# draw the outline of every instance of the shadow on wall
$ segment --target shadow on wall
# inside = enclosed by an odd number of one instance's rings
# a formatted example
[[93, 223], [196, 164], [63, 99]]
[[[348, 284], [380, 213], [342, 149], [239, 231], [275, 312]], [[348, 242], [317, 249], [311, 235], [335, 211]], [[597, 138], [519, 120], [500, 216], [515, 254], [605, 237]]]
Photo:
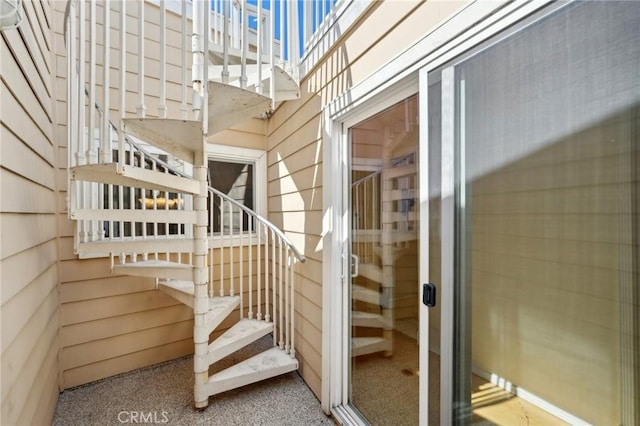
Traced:
[[[323, 122], [322, 109], [338, 95], [348, 90], [352, 85], [346, 48], [343, 41], [319, 64], [312, 70], [301, 84], [301, 99], [285, 102], [275, 113], [269, 122], [274, 124], [268, 134], [268, 219], [282, 229], [295, 245], [306, 257], [306, 263], [297, 265], [296, 288], [296, 336], [297, 356], [300, 362], [300, 372], [315, 394], [320, 397], [321, 384], [322, 298], [323, 180], [323, 169], [322, 165], [324, 144], [332, 142]], [[335, 38], [342, 36], [340, 27], [334, 26]]]
[[499, 376], [567, 411], [596, 424], [617, 423], [620, 404], [630, 396], [624, 392], [639, 393], [638, 366], [640, 310], [639, 264], [640, 234], [639, 218], [640, 146], [639, 134], [640, 108], [637, 104], [628, 109], [562, 138], [520, 158], [507, 161], [502, 166], [475, 178], [467, 187], [469, 198], [466, 206], [472, 238], [466, 254], [472, 294], [472, 363], [476, 369]]

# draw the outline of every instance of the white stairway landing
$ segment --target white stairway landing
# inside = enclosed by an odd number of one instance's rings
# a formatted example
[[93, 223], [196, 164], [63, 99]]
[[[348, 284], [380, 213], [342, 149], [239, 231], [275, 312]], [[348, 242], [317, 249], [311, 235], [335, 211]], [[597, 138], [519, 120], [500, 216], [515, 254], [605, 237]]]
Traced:
[[297, 370], [298, 366], [298, 361], [282, 350], [278, 348], [274, 347], [230, 367], [211, 376], [206, 386], [207, 395], [213, 395], [283, 374]]
[[236, 351], [269, 333], [273, 330], [273, 323], [260, 320], [244, 318], [227, 330], [209, 345], [207, 357], [209, 365], [217, 361]]

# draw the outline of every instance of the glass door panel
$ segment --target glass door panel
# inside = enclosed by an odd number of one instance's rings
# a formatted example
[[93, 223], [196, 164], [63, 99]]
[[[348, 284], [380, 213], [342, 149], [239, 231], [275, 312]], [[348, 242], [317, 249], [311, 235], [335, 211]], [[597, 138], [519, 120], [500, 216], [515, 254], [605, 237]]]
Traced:
[[640, 2], [577, 2], [558, 10], [456, 65], [452, 76], [455, 93], [455, 240], [453, 316], [453, 419], [456, 424], [629, 424], [640, 424], [640, 341], [639, 226], [640, 170]]
[[419, 359], [419, 258], [418, 147], [419, 133], [417, 96], [413, 96], [355, 126], [350, 129], [351, 157], [351, 289], [350, 335], [351, 345], [350, 402], [367, 422], [378, 425], [410, 425], [418, 423], [420, 366]]

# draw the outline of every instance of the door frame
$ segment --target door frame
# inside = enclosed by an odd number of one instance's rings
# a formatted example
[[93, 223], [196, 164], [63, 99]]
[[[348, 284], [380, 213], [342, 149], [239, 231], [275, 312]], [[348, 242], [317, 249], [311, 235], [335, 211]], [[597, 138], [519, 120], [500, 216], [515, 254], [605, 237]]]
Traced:
[[[344, 317], [348, 288], [342, 284], [348, 268], [343, 249], [349, 229], [349, 215], [344, 215], [345, 195], [343, 183], [348, 164], [348, 144], [344, 142], [347, 128], [383, 109], [385, 102], [406, 85], [413, 85], [414, 90], [404, 97], [419, 93], [420, 116], [427, 119], [420, 122], [420, 165], [425, 160], [427, 135], [423, 133], [428, 127], [427, 106], [427, 73], [460, 60], [480, 44], [501, 33], [506, 37], [513, 31], [513, 26], [533, 15], [550, 13], [566, 3], [553, 5], [551, 0], [489, 2], [475, 1], [467, 3], [418, 41], [368, 77], [326, 105], [322, 111], [323, 179], [322, 275], [323, 279], [323, 312], [321, 398], [323, 410], [328, 414], [333, 413], [347, 424], [359, 424], [356, 414], [346, 409], [348, 400], [347, 375], [345, 360], [348, 347], [344, 331], [347, 324]], [[441, 351], [446, 351], [447, 343], [452, 341], [452, 324], [445, 323], [448, 319], [443, 318], [442, 326]], [[442, 393], [452, 390], [441, 389], [441, 420], [446, 425], [447, 413], [451, 413], [451, 399]], [[442, 294], [438, 301], [444, 311], [451, 310], [452, 294]], [[427, 424], [427, 400], [421, 400], [425, 416], [420, 415], [420, 424]], [[453, 239], [446, 243], [443, 237], [443, 250], [449, 250], [453, 256]], [[450, 269], [447, 279], [452, 279], [453, 263], [449, 262]], [[420, 174], [420, 187], [428, 181]], [[427, 391], [427, 385], [420, 384], [420, 392]], [[421, 204], [428, 193], [421, 191]], [[443, 202], [442, 209], [454, 209]], [[426, 276], [421, 272], [420, 279], [422, 283]], [[419, 237], [424, 240], [423, 226]], [[452, 218], [451, 223], [442, 225], [452, 228]], [[421, 213], [421, 220], [429, 218]], [[453, 162], [453, 151], [448, 154]], [[451, 356], [450, 352], [441, 355]], [[421, 322], [421, 341], [423, 329]]]
[[350, 276], [349, 272], [351, 216], [349, 212], [350, 208], [350, 148], [349, 129], [359, 123], [411, 96], [419, 94], [418, 73], [414, 73], [401, 81], [370, 97], [355, 107], [334, 116], [329, 115], [328, 109], [324, 111], [325, 136], [330, 135], [324, 148], [325, 182], [329, 180], [330, 184], [325, 186], [333, 196], [324, 198], [324, 229], [330, 228], [330, 238], [324, 235], [327, 244], [323, 244], [323, 282], [330, 284], [324, 286], [323, 303], [323, 323], [330, 332], [323, 333], [323, 355], [330, 354], [323, 357], [323, 408], [327, 413], [331, 412], [346, 424], [363, 425], [361, 418], [349, 404], [349, 378], [350, 366], [349, 321], [350, 307], [349, 290]]

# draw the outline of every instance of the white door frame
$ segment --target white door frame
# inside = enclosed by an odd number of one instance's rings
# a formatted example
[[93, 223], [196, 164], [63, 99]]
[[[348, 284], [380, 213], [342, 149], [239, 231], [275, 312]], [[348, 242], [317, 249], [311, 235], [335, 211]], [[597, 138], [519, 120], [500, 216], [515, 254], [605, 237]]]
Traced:
[[332, 116], [327, 108], [324, 112], [324, 135], [331, 137], [324, 139], [326, 143], [323, 156], [324, 170], [324, 187], [329, 190], [323, 193], [330, 196], [323, 197], [324, 210], [323, 229], [331, 231], [324, 234], [323, 255], [323, 282], [326, 283], [323, 298], [323, 323], [328, 331], [323, 333], [323, 348], [322, 401], [325, 412], [334, 412], [347, 424], [361, 424], [361, 420], [348, 406], [349, 393], [348, 388], [350, 355], [349, 346], [349, 288], [350, 278], [348, 261], [349, 257], [350, 223], [351, 217], [349, 213], [350, 192], [347, 187], [350, 177], [350, 159], [349, 128], [409, 97], [418, 93], [418, 73], [414, 73], [395, 84], [368, 97], [356, 107]]
[[[323, 410], [327, 413], [338, 411], [348, 403], [347, 368], [348, 341], [344, 330], [348, 323], [345, 317], [348, 289], [343, 283], [347, 273], [348, 263], [344, 261], [344, 246], [348, 240], [349, 216], [344, 214], [348, 199], [343, 187], [348, 166], [348, 145], [345, 138], [346, 129], [384, 108], [386, 99], [393, 99], [393, 94], [402, 91], [402, 86], [410, 81], [414, 88], [411, 94], [420, 93], [420, 113], [422, 118], [426, 107], [426, 81], [428, 73], [445, 65], [484, 41], [508, 28], [515, 23], [541, 9], [551, 10], [552, 0], [517, 0], [512, 3], [476, 1], [469, 2], [424, 37], [377, 71], [326, 106], [322, 111], [323, 129], [323, 284], [322, 384], [321, 397]], [[442, 342], [452, 342], [452, 324], [446, 324], [443, 317]], [[443, 312], [451, 309], [451, 295], [443, 294], [439, 299]], [[339, 412], [346, 424], [357, 424], [357, 418], [351, 419], [350, 412]], [[452, 411], [443, 394], [441, 404], [441, 416]], [[420, 179], [422, 204], [428, 187], [423, 186], [427, 181], [421, 172]], [[427, 129], [427, 120], [421, 120], [421, 146], [427, 139], [423, 129]], [[442, 269], [442, 282], [453, 277], [452, 261], [449, 273]], [[426, 147], [420, 147], [420, 161], [428, 160]], [[427, 416], [420, 415], [420, 424], [427, 424]], [[421, 325], [420, 339], [427, 330]], [[443, 246], [443, 250], [453, 250], [453, 240], [450, 247]], [[421, 271], [420, 282], [425, 282], [426, 277]], [[442, 209], [452, 209], [444, 203]], [[421, 382], [421, 392], [427, 389]], [[422, 403], [426, 414], [426, 399]], [[441, 345], [441, 350], [446, 351], [445, 345]]]

